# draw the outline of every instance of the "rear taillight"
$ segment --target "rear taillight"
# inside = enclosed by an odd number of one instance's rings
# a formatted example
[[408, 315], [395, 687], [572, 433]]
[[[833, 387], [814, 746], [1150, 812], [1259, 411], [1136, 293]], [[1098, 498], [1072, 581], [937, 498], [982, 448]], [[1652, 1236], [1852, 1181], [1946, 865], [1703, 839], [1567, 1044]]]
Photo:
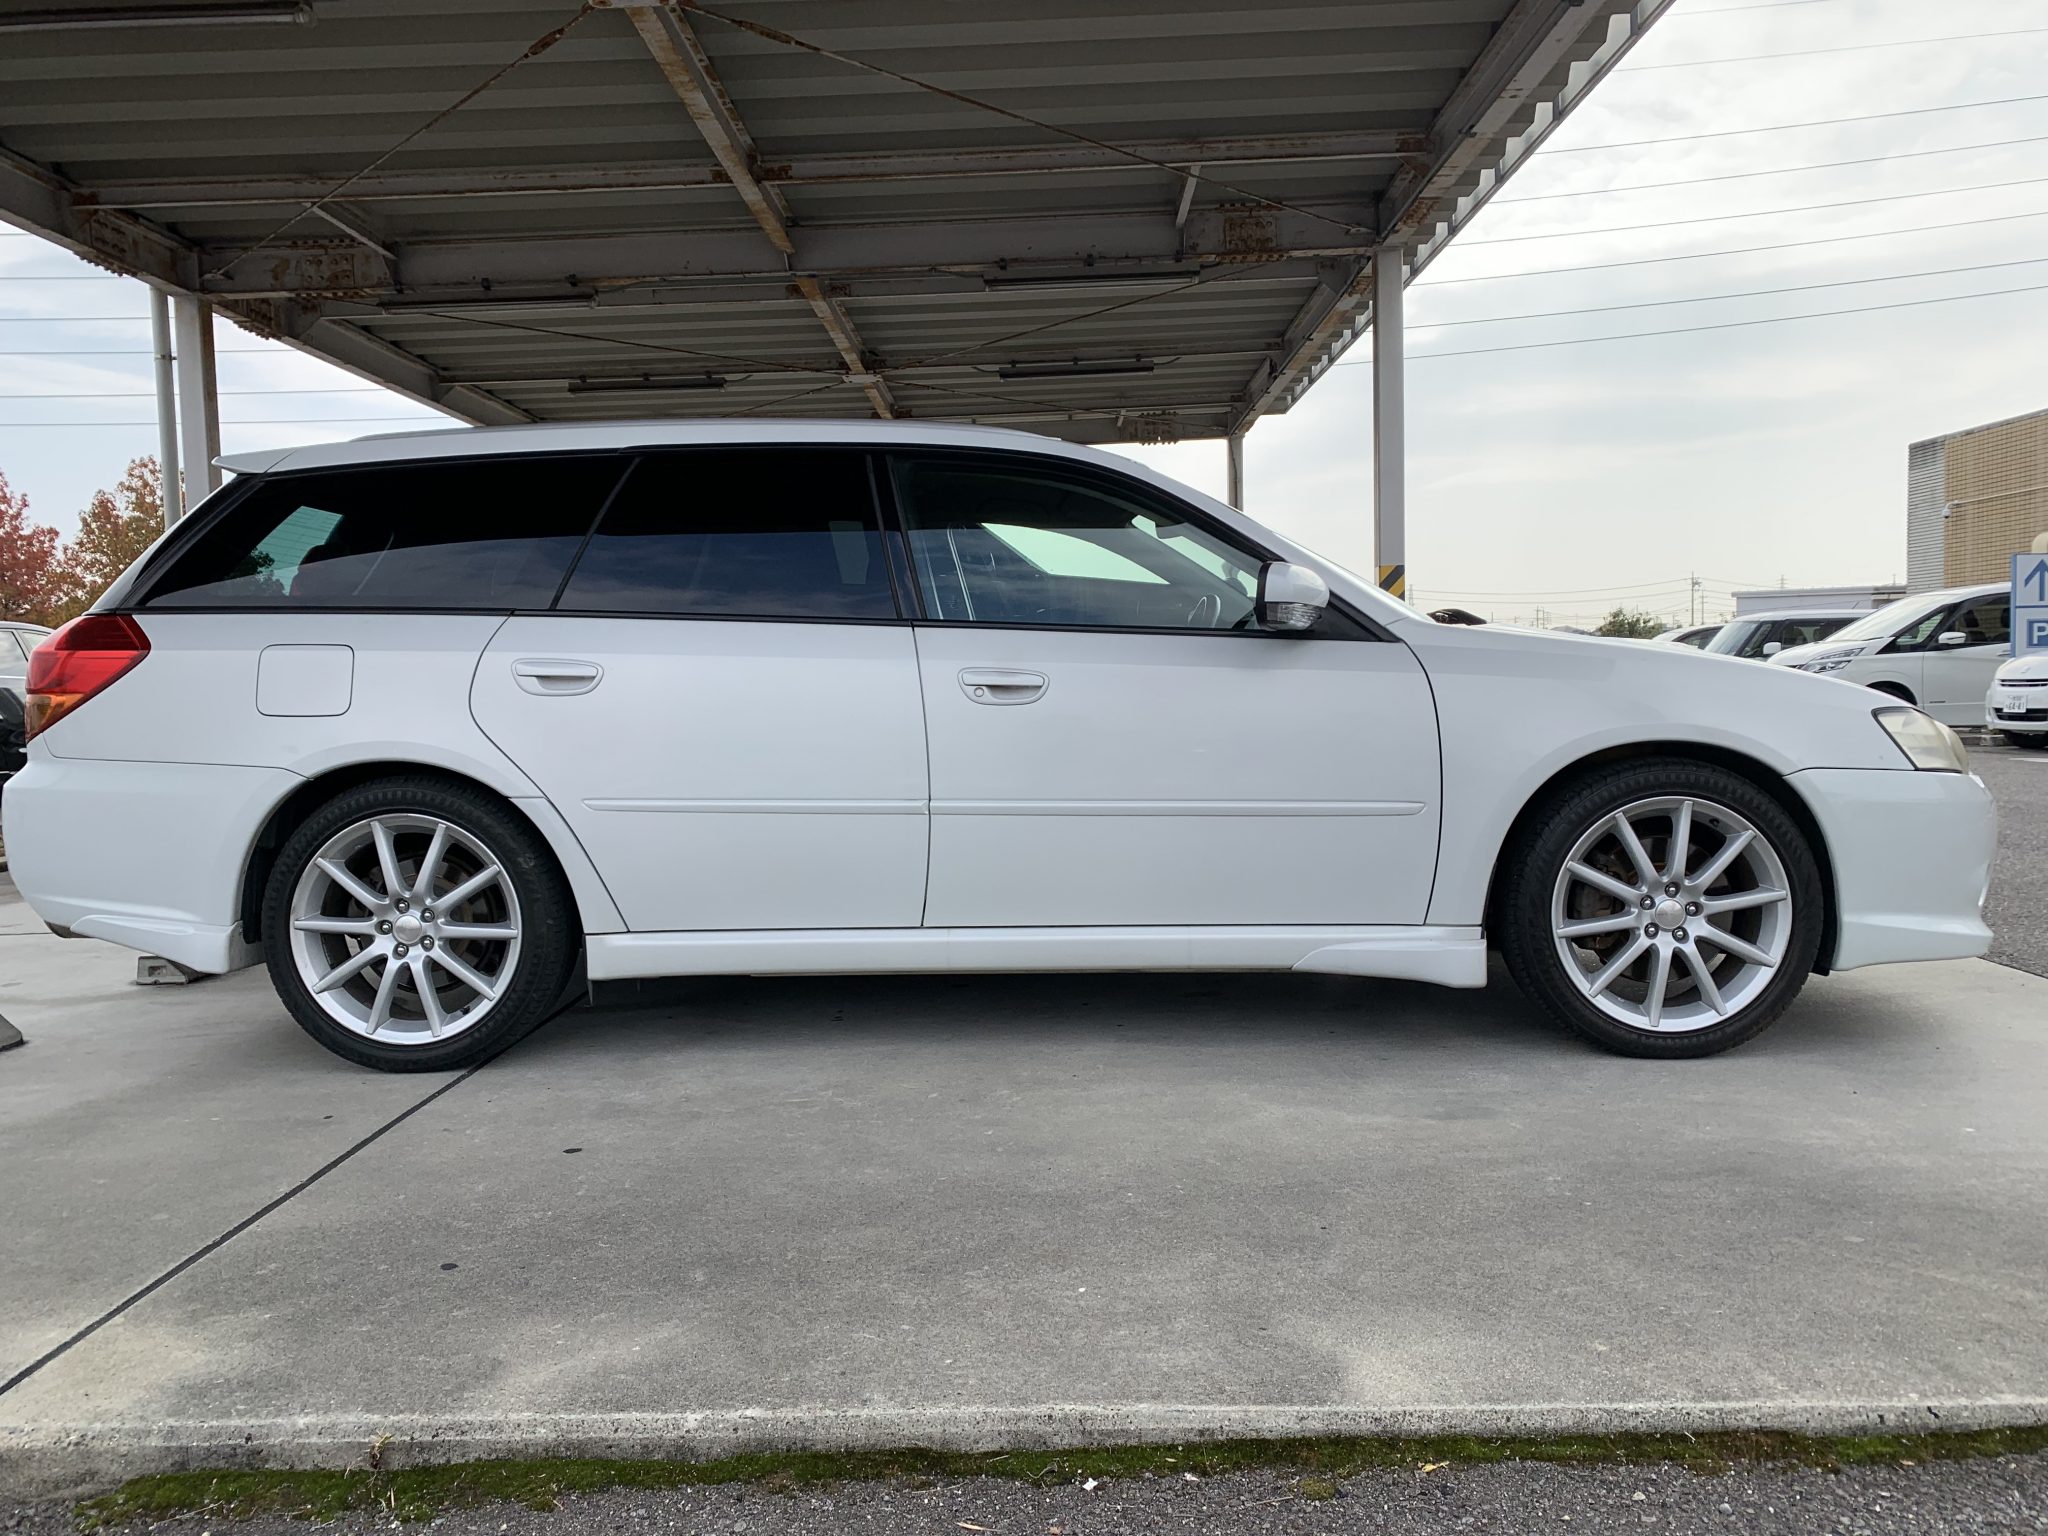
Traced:
[[134, 619], [125, 615], [86, 614], [66, 624], [36, 647], [29, 659], [25, 715], [26, 735], [31, 739], [127, 674], [150, 652], [149, 639]]

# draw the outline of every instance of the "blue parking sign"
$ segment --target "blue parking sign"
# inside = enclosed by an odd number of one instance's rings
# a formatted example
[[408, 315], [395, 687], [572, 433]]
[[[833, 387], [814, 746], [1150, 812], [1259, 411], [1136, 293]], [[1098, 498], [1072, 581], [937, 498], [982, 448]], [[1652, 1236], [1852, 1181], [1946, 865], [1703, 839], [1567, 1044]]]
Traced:
[[2031, 553], [2012, 556], [2011, 592], [2012, 642], [2015, 656], [2048, 652], [2048, 554]]

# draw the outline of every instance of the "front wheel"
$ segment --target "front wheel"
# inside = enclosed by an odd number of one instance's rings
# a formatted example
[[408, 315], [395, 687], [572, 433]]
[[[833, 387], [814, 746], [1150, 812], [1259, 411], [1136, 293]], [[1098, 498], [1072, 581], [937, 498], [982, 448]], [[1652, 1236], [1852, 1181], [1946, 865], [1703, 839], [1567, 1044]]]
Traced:
[[1528, 821], [1529, 828], [1506, 853], [1509, 863], [1498, 912], [1500, 949], [1518, 986], [1551, 1016], [1612, 1051], [1645, 1058], [1698, 1057], [1726, 1050], [1758, 1034], [1788, 1006], [1813, 966], [1820, 940], [1824, 900], [1817, 860], [1803, 832], [1777, 800], [1745, 778], [1712, 765], [1672, 758], [1617, 765], [1570, 784]]
[[2048, 750], [2048, 733], [2030, 733], [2006, 731], [2001, 733], [2008, 744], [2021, 750]]
[[381, 779], [345, 791], [312, 813], [284, 843], [266, 886], [262, 923], [269, 970], [281, 999], [300, 1025], [327, 1049], [361, 1064], [392, 1071], [447, 1070], [475, 1065], [522, 1037], [545, 1019], [568, 981], [579, 923], [561, 875], [538, 833], [507, 807], [461, 783], [422, 776]]

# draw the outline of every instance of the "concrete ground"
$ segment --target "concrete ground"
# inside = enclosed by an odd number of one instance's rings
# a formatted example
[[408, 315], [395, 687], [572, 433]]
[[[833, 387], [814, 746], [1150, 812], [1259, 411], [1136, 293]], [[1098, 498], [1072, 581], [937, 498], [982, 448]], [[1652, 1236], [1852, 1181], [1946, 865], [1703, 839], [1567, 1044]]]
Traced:
[[[1296, 976], [730, 980], [672, 985], [561, 1018], [486, 1069], [457, 1078], [381, 1077], [332, 1059], [289, 1024], [259, 971], [183, 988], [135, 989], [125, 951], [50, 938], [0, 885], [0, 1008], [30, 1039], [0, 1060], [0, 1488], [47, 1492], [181, 1464], [360, 1462], [380, 1440], [382, 1464], [503, 1452], [708, 1454], [769, 1445], [1038, 1444], [1226, 1434], [2036, 1422], [2048, 1405], [2048, 979], [1987, 961], [1882, 969], [1815, 981], [1775, 1029], [1731, 1056], [1671, 1065], [1612, 1059], [1540, 1029], [1503, 978], [1484, 994]], [[2002, 798], [2048, 788], [2048, 766], [1985, 764]]]

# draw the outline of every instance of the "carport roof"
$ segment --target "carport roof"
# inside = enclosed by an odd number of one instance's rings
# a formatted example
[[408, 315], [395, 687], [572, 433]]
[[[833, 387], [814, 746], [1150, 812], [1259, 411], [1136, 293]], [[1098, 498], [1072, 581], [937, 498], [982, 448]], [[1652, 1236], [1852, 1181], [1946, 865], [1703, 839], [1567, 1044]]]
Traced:
[[167, 289], [205, 294], [237, 321], [475, 422], [584, 421], [627, 415], [897, 416], [1010, 424], [1086, 442], [1221, 435], [1288, 406], [1366, 325], [1374, 249], [1419, 267], [1669, 0], [1025, 0], [719, 0], [229, 0], [51, 6], [0, 0], [0, 216]]

